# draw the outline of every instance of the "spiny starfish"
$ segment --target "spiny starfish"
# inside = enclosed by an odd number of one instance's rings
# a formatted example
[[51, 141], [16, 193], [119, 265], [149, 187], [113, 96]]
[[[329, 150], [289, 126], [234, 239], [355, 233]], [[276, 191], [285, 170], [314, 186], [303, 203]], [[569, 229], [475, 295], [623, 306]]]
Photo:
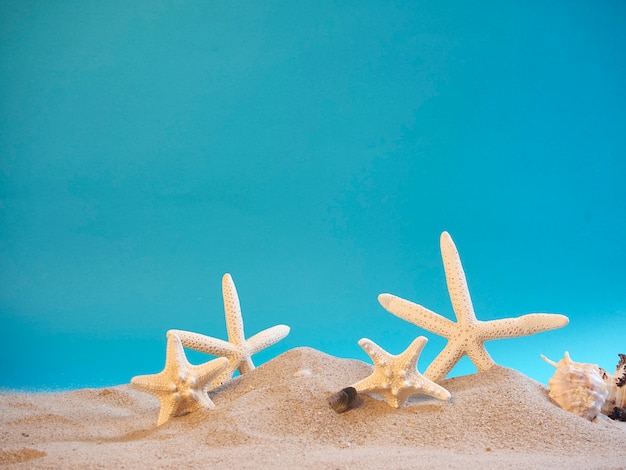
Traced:
[[160, 400], [161, 406], [157, 426], [167, 422], [170, 418], [180, 416], [204, 408], [211, 409], [215, 407], [207, 393], [208, 384], [221, 372], [227, 367], [229, 361], [225, 358], [219, 358], [198, 366], [192, 365], [187, 361], [181, 341], [175, 334], [167, 332], [166, 362], [163, 371], [157, 374], [137, 376], [132, 378], [131, 383], [134, 387], [156, 396]]
[[412, 394], [423, 394], [443, 400], [449, 400], [450, 394], [447, 390], [421, 375], [417, 370], [417, 361], [428, 339], [421, 335], [413, 341], [405, 351], [398, 355], [392, 355], [367, 338], [360, 339], [359, 344], [370, 357], [374, 363], [374, 372], [366, 378], [353, 385], [357, 392], [377, 394], [382, 396], [390, 406], [397, 408], [403, 405]]
[[226, 357], [229, 362], [228, 366], [211, 385], [210, 389], [216, 388], [230, 378], [237, 369], [242, 375], [255, 368], [251, 356], [283, 339], [289, 333], [290, 329], [287, 325], [278, 325], [262, 331], [246, 340], [244, 332], [244, 328], [239, 299], [232, 277], [228, 273], [223, 276], [222, 284], [228, 341], [224, 341], [219, 339], [191, 332], [179, 330], [169, 330], [179, 336], [184, 347], [215, 356]]
[[457, 319], [456, 323], [417, 304], [390, 294], [380, 294], [378, 299], [382, 306], [391, 313], [422, 328], [448, 339], [447, 345], [426, 370], [424, 376], [436, 382], [443, 380], [457, 362], [466, 354], [479, 371], [484, 371], [496, 364], [487, 351], [484, 343], [491, 340], [525, 336], [562, 327], [568, 324], [568, 317], [557, 314], [530, 314], [517, 317], [486, 321], [477, 320], [473, 307], [464, 272], [458, 252], [448, 232], [443, 232], [441, 236], [441, 249], [445, 274], [452, 305]]

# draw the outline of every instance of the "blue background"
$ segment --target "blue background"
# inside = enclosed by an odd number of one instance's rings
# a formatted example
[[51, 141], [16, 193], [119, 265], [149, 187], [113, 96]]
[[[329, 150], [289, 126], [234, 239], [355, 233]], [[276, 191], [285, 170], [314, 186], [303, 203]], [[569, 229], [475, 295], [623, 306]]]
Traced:
[[[281, 322], [293, 328], [287, 339], [254, 357], [257, 365], [286, 350], [305, 344], [334, 355], [370, 361], [356, 341], [367, 336], [392, 353], [399, 353], [420, 333], [430, 338], [418, 365], [422, 372], [446, 342], [386, 312], [377, 302], [379, 292], [395, 293], [453, 319], [439, 251], [439, 234], [449, 230], [463, 261], [478, 318], [484, 320], [535, 312], [564, 313], [571, 318], [567, 328], [530, 337], [487, 343], [494, 360], [545, 382], [554, 370], [539, 358], [541, 352], [557, 361], [568, 349], [574, 360], [597, 363], [613, 371], [619, 352], [626, 353], [624, 329], [626, 322], [626, 61], [626, 3], [617, 1], [392, 2], [152, 1], [1, 1], [0, 8], [0, 387], [27, 389], [54, 389], [127, 383], [133, 375], [158, 372], [164, 363], [166, 329], [178, 327], [225, 339], [220, 277], [231, 272], [238, 288], [248, 336]], [[452, 374], [472, 373], [473, 365], [465, 358]], [[192, 363], [209, 357], [190, 352]]]

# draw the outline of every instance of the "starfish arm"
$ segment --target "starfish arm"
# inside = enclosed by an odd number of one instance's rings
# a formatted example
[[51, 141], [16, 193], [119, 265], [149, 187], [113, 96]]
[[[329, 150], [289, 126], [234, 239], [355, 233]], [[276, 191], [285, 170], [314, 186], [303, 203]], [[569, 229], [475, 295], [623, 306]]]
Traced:
[[158, 374], [142, 375], [133, 377], [131, 380], [131, 385], [136, 388], [145, 392], [155, 395], [166, 392], [171, 392], [175, 389], [172, 383], [167, 380], [163, 373]]
[[420, 393], [418, 394], [423, 394], [442, 400], [446, 401], [450, 399], [451, 395], [449, 391], [443, 387], [426, 378], [422, 376], [420, 381], [414, 386], [413, 390], [414, 390], [413, 394]]
[[439, 353], [428, 367], [424, 373], [423, 376], [436, 383], [444, 379], [465, 353], [461, 347], [451, 342], [449, 342], [443, 350]]
[[230, 274], [226, 273], [223, 277], [222, 282], [223, 297], [227, 331], [229, 342], [242, 345], [245, 340], [244, 328], [239, 298], [237, 292], [234, 282]]
[[384, 393], [388, 393], [388, 389], [384, 389], [384, 388], [380, 386], [379, 381], [374, 379], [373, 374], [353, 384], [352, 386], [356, 389], [358, 393], [373, 393], [382, 395]]
[[236, 369], [238, 369], [241, 363], [240, 359], [231, 358], [226, 368], [213, 379], [208, 387], [209, 391], [217, 388], [222, 385], [229, 380], [230, 380]]
[[255, 366], [250, 356], [246, 356], [240, 360], [239, 367], [238, 365], [237, 369], [241, 375], [245, 374], [255, 369]]
[[405, 359], [407, 363], [406, 371], [415, 371], [417, 367], [417, 363], [420, 355], [429, 339], [423, 336], [418, 336], [401, 355]]
[[190, 368], [190, 365], [186, 358], [182, 344], [179, 336], [171, 330], [166, 333], [167, 340], [166, 351], [166, 363], [165, 370], [174, 372], [175, 371], [183, 375], [187, 374]]
[[412, 392], [413, 391], [405, 389], [401, 391], [396, 391], [396, 392], [388, 390], [381, 392], [372, 391], [371, 393], [376, 393], [382, 396], [388, 404], [394, 408], [399, 408], [404, 405], [406, 401]]
[[391, 382], [382, 378], [375, 370], [371, 375], [352, 385], [359, 394], [374, 394], [383, 397], [388, 404], [393, 407], [396, 408], [400, 407], [402, 403], [397, 394], [395, 396], [392, 390]]
[[453, 309], [460, 324], [468, 324], [474, 322], [476, 318], [463, 267], [458, 252], [454, 243], [448, 232], [443, 232], [441, 236], [440, 243], [442, 256], [448, 289]]
[[278, 325], [264, 330], [254, 335], [247, 340], [247, 346], [250, 354], [254, 354], [276, 343], [286, 337], [290, 331], [290, 327], [286, 325]]
[[172, 417], [178, 416], [177, 412], [180, 406], [182, 397], [179, 393], [175, 393], [166, 397], [160, 398], [160, 409], [159, 416], [157, 422], [157, 426], [160, 426], [166, 422]]
[[480, 342], [475, 342], [474, 347], [468, 348], [467, 355], [472, 362], [474, 364], [478, 371], [483, 371], [487, 370], [497, 364], [492, 358], [484, 346], [484, 344]]
[[[204, 400], [198, 395], [200, 395], [196, 390], [190, 389], [185, 389], [180, 392], [173, 395], [175, 404], [170, 416], [175, 417], [183, 416], [199, 409], [204, 408], [203, 403], [199, 400]], [[214, 408], [214, 404], [213, 406], [208, 406], [209, 409]], [[205, 392], [204, 395], [208, 398]]]
[[541, 332], [557, 329], [566, 326], [569, 321], [568, 317], [558, 314], [529, 314], [514, 318], [508, 318], [489, 321], [481, 322], [481, 331], [484, 341], [488, 341], [494, 339], [509, 338], [532, 335]]
[[419, 327], [443, 337], [449, 337], [454, 328], [455, 323], [440, 315], [427, 309], [422, 306], [396, 296], [391, 294], [383, 293], [378, 296], [379, 303], [387, 310], [391, 313]]
[[221, 357], [197, 366], [191, 366], [193, 372], [197, 378], [197, 388], [201, 390], [205, 390], [211, 381], [212, 381], [227, 368], [229, 364], [229, 360], [225, 357]]
[[215, 405], [208, 395], [207, 391], [206, 390], [202, 391], [196, 391], [194, 399], [197, 404], [198, 409], [204, 408], [205, 409], [215, 409], [216, 407]]
[[372, 360], [376, 366], [379, 364], [384, 365], [389, 364], [392, 356], [379, 346], [373, 341], [367, 338], [363, 338], [357, 342], [368, 355]]
[[169, 330], [167, 334], [171, 333], [177, 335], [180, 339], [184, 347], [215, 356], [227, 356], [233, 354], [238, 350], [236, 346], [228, 342], [215, 338], [196, 333], [180, 330]]

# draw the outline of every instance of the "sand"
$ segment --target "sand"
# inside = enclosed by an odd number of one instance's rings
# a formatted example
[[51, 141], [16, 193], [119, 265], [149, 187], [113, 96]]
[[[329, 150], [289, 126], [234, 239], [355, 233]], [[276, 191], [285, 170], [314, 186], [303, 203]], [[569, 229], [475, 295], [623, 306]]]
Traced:
[[52, 394], [0, 393], [0, 465], [12, 468], [67, 468], [313, 468], [317, 469], [476, 468], [626, 468], [626, 424], [603, 418], [592, 423], [562, 410], [550, 401], [547, 387], [514, 370], [497, 366], [485, 372], [445, 380], [442, 384], [453, 394], [450, 403], [415, 395], [405, 408], [394, 409], [376, 398], [363, 396], [355, 408], [339, 415], [328, 406], [326, 397], [370, 374], [373, 366], [359, 361], [336, 358], [309, 348], [296, 348], [209, 393], [217, 408], [176, 418], [157, 428], [158, 399], [125, 385]]

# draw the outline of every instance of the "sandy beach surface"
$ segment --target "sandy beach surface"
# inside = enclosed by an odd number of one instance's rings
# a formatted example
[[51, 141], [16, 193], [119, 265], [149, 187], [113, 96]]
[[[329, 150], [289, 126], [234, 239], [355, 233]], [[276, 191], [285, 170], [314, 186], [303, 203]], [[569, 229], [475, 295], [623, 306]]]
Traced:
[[[164, 468], [313, 468], [318, 469], [483, 468], [626, 468], [626, 424], [603, 418], [592, 423], [562, 410], [550, 401], [547, 387], [514, 370], [497, 366], [485, 372], [445, 380], [441, 384], [452, 393], [449, 403], [415, 395], [404, 408], [394, 409], [376, 398], [361, 396], [355, 408], [339, 415], [328, 406], [328, 396], [370, 374], [372, 366], [360, 361], [336, 358], [309, 348], [296, 348], [209, 393], [217, 408], [182, 416], [156, 428], [159, 404], [156, 398], [125, 385], [101, 389], [86, 389], [61, 393], [0, 393], [0, 465], [12, 468]], [[137, 371], [141, 374], [159, 371]]]

